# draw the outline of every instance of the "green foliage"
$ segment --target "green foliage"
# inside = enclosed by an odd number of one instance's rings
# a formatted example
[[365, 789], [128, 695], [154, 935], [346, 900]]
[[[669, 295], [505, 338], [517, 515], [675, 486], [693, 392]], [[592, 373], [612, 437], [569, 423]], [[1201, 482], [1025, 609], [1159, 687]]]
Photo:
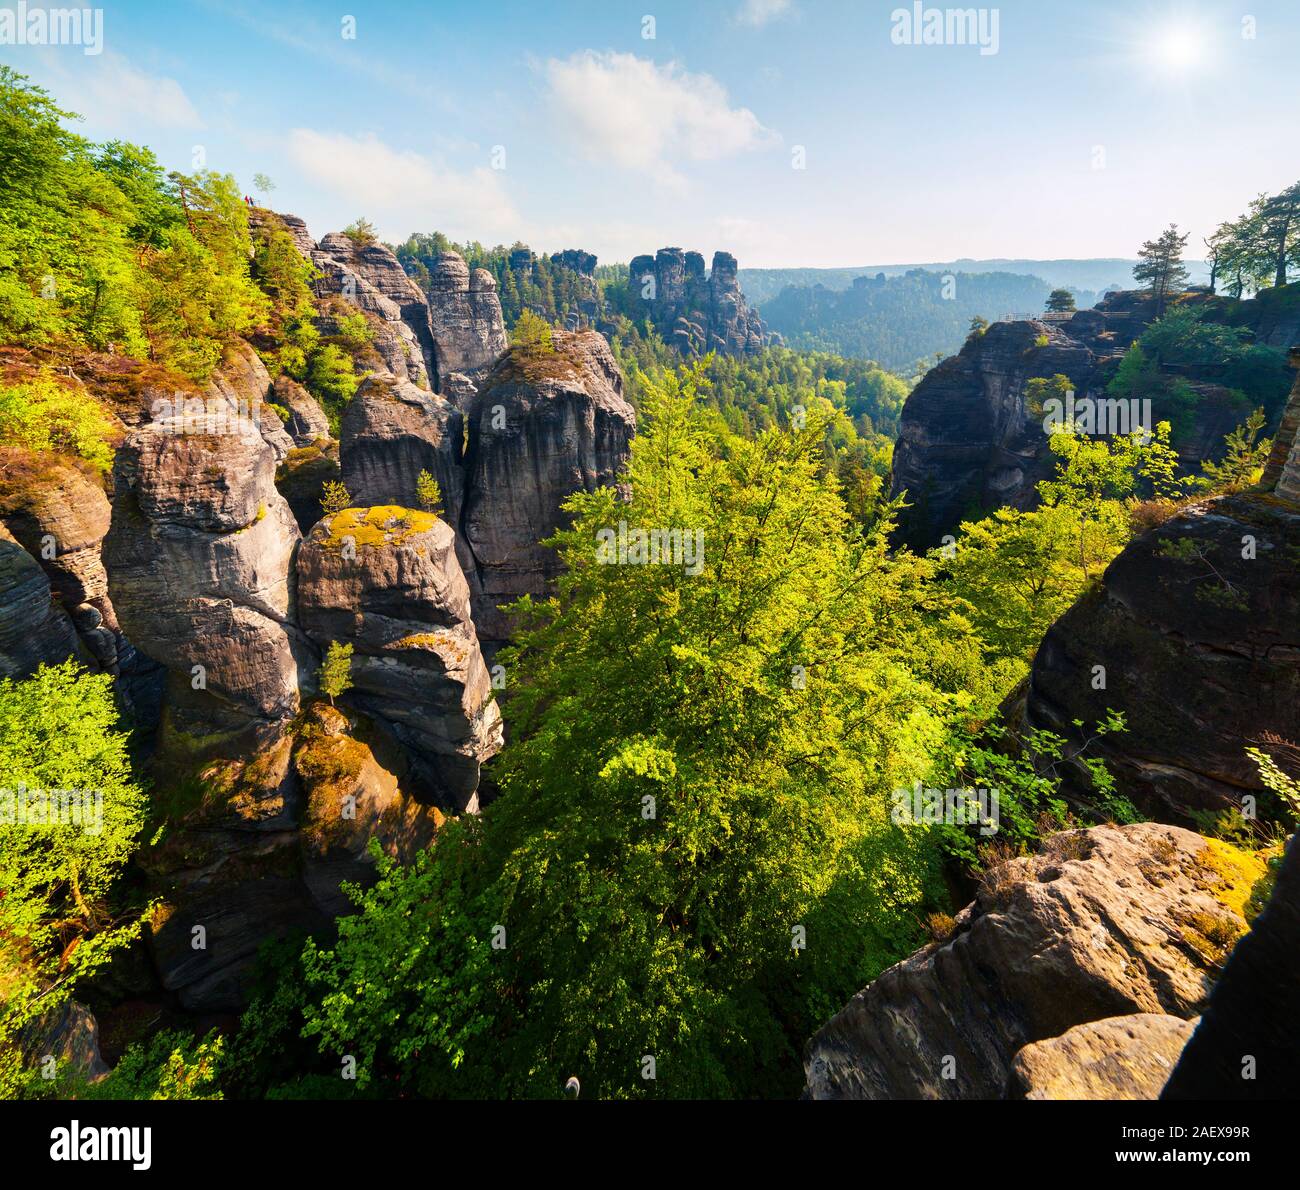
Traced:
[[1262, 407], [1252, 412], [1246, 422], [1238, 426], [1226, 436], [1224, 453], [1219, 461], [1204, 460], [1201, 466], [1202, 475], [1198, 478], [1197, 485], [1204, 490], [1219, 493], [1241, 491], [1259, 482], [1272, 447], [1272, 439], [1259, 437], [1266, 420]]
[[1188, 274], [1183, 262], [1183, 255], [1190, 233], [1180, 233], [1176, 225], [1172, 225], [1155, 240], [1145, 242], [1139, 250], [1139, 263], [1134, 267], [1133, 276], [1140, 283], [1144, 283], [1154, 299], [1159, 313], [1163, 313], [1166, 305], [1172, 297], [1184, 291], [1188, 281]]
[[71, 1097], [87, 1101], [152, 1100], [216, 1100], [224, 1098], [218, 1083], [225, 1052], [225, 1040], [213, 1031], [201, 1040], [179, 1030], [165, 1030], [128, 1048], [110, 1074], [98, 1082], [75, 1086]]
[[1300, 781], [1284, 771], [1269, 754], [1260, 748], [1248, 747], [1246, 753], [1256, 765], [1262, 782], [1270, 790], [1277, 795], [1293, 820], [1300, 822]]
[[426, 511], [441, 515], [442, 495], [439, 484], [433, 475], [426, 470], [422, 470], [417, 477], [416, 488], [417, 504]]
[[50, 451], [71, 454], [90, 462], [103, 473], [112, 467], [113, 451], [109, 444], [114, 432], [113, 424], [99, 403], [83, 390], [67, 386], [50, 374], [43, 374], [21, 384], [0, 386], [0, 447], [15, 447], [33, 451]]
[[325, 657], [319, 670], [319, 688], [321, 693], [325, 694], [333, 705], [335, 698], [351, 688], [353, 684], [351, 673], [353, 646], [350, 642], [345, 644], [334, 640], [329, 646]]
[[304, 382], [313, 395], [319, 398], [326, 411], [335, 414], [350, 401], [360, 384], [360, 379], [355, 372], [352, 358], [340, 347], [332, 343], [326, 343], [313, 350], [308, 359], [304, 378]]
[[[463, 819], [444, 827], [434, 848], [407, 871], [387, 863], [330, 950], [308, 947], [306, 969], [325, 995], [307, 1025], [325, 1049], [358, 1053], [363, 1076], [430, 1094], [556, 1096], [571, 1074], [595, 1097], [790, 1094], [799, 1087], [801, 1040], [850, 993], [917, 943], [917, 912], [933, 886], [933, 850], [924, 829], [898, 829], [889, 818], [890, 790], [927, 773], [950, 701], [907, 667], [916, 620], [903, 593], [916, 581], [916, 560], [891, 561], [886, 545], [888, 518], [869, 536], [853, 528], [821, 453], [826, 418], [814, 409], [802, 428], [772, 428], [745, 442], [716, 430], [695, 401], [704, 366], [643, 381], [644, 432], [633, 442], [630, 503], [605, 488], [569, 499], [570, 525], [552, 540], [566, 566], [554, 601], [517, 605], [524, 624], [506, 661], [512, 675], [512, 739], [496, 768], [503, 792], [478, 822]], [[598, 547], [622, 521], [632, 528], [674, 527], [703, 535], [703, 566], [602, 564]], [[644, 1055], [656, 1057], [657, 1080], [640, 1078]], [[793, 948], [798, 926], [807, 931], [807, 950]]]
[[332, 515], [351, 507], [351, 494], [341, 481], [327, 480], [322, 484], [322, 496], [320, 502], [324, 515]]
[[377, 234], [374, 225], [368, 220], [364, 218], [358, 218], [342, 230], [343, 234], [349, 237], [357, 246], [362, 247], [376, 242]]
[[[0, 1027], [0, 1096], [12, 1095], [28, 1080], [18, 1051], [21, 1031], [60, 1007], [76, 982], [101, 967], [115, 951], [139, 935], [140, 913], [119, 913], [110, 896], [141, 830], [146, 798], [132, 778], [125, 734], [119, 729], [110, 676], [85, 674], [72, 662], [41, 668], [27, 681], [0, 680], [0, 770], [4, 775], [4, 822], [0, 834]], [[77, 793], [83, 813], [44, 814], [39, 822], [23, 807], [33, 791]]]
[[1052, 291], [1047, 300], [1045, 309], [1050, 312], [1067, 312], [1076, 310], [1076, 300], [1074, 295], [1069, 289], [1057, 288]]
[[511, 346], [532, 356], [542, 356], [554, 353], [552, 328], [546, 321], [529, 310], [523, 310], [511, 333]]

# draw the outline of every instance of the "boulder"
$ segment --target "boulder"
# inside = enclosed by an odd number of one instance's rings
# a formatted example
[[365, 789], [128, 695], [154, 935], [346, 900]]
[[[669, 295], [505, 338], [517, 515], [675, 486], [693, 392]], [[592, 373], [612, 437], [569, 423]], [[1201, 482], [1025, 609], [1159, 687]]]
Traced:
[[473, 401], [465, 466], [467, 488], [459, 525], [468, 554], [467, 574], [474, 600], [474, 620], [482, 640], [496, 645], [509, 637], [511, 624], [498, 607], [524, 594], [543, 595], [559, 567], [555, 552], [538, 544], [561, 526], [561, 504], [571, 493], [620, 484], [635, 427], [635, 413], [623, 396], [623, 379], [605, 338], [593, 331], [574, 333], [553, 331], [554, 351], [544, 353], [514, 347], [496, 366]]
[[323, 651], [334, 641], [353, 644], [352, 685], [343, 700], [379, 722], [407, 749], [430, 796], [455, 811], [476, 810], [480, 765], [501, 748], [501, 721], [470, 614], [469, 590], [456, 557], [454, 533], [446, 522], [428, 513], [396, 507], [353, 508], [321, 520], [304, 541], [297, 558], [300, 623]]
[[1180, 828], [1144, 823], [1126, 826], [1102, 826], [1052, 836], [1035, 856], [1010, 860], [987, 871], [976, 901], [961, 912], [953, 938], [923, 950], [881, 974], [811, 1039], [804, 1054], [808, 1096], [814, 1099], [933, 1099], [1002, 1098], [1009, 1092], [1013, 1060], [1028, 1045], [1059, 1037], [1076, 1026], [1118, 1016], [1161, 1013], [1189, 1020], [1200, 1013], [1228, 950], [1246, 927], [1242, 911], [1252, 886], [1265, 874], [1261, 859]]
[[1011, 1098], [1037, 1100], [1156, 1100], [1160, 1095], [1197, 1023], [1167, 1014], [1144, 1013], [1110, 1018], [1075, 1026], [1058, 1037], [1024, 1046], [1013, 1060]]

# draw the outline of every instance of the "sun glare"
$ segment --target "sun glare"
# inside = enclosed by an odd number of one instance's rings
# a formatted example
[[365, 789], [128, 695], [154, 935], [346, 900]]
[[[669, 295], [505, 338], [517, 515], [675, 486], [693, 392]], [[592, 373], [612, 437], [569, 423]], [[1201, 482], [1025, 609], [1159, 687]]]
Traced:
[[1153, 38], [1149, 47], [1151, 55], [1160, 66], [1173, 73], [1185, 72], [1201, 64], [1206, 56], [1206, 42], [1202, 33], [1193, 27], [1166, 28]]

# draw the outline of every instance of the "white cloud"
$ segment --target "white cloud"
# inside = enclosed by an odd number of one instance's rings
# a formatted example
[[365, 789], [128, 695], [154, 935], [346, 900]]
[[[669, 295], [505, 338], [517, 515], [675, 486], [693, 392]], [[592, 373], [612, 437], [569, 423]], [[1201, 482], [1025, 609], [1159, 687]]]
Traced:
[[372, 134], [359, 137], [299, 128], [289, 134], [288, 157], [311, 182], [351, 205], [356, 215], [371, 218], [385, 238], [402, 239], [413, 230], [439, 229], [454, 237], [513, 238], [520, 220], [502, 187], [499, 173], [484, 167], [458, 173], [412, 151], [395, 149]]
[[544, 68], [550, 100], [560, 127], [568, 129], [586, 155], [596, 161], [611, 161], [626, 169], [652, 174], [671, 184], [681, 184], [672, 161], [683, 158], [698, 161], [720, 158], [767, 145], [778, 139], [748, 108], [732, 107], [725, 88], [708, 74], [691, 74], [674, 62], [662, 66], [631, 54], [588, 50], [564, 60], [549, 59]]
[[736, 19], [738, 23], [761, 29], [771, 21], [792, 13], [792, 0], [743, 0], [736, 14]]
[[120, 135], [123, 126], [141, 122], [160, 128], [198, 129], [206, 126], [180, 84], [173, 78], [150, 74], [136, 67], [120, 54], [107, 52], [97, 57], [77, 58], [75, 71], [68, 71], [56, 57], [45, 59], [59, 77], [54, 87], [62, 106], [85, 115], [88, 127], [112, 129], [113, 135]]

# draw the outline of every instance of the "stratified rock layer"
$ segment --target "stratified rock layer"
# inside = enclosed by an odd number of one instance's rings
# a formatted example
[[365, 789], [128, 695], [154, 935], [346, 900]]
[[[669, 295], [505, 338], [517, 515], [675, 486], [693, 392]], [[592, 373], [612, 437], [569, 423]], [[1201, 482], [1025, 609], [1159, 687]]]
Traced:
[[480, 268], [470, 271], [462, 257], [452, 251], [439, 256], [429, 277], [428, 296], [433, 334], [438, 346], [443, 373], [460, 373], [477, 384], [507, 348], [506, 332], [495, 280], [491, 274]]
[[733, 355], [751, 355], [761, 351], [769, 336], [756, 310], [749, 308], [739, 287], [736, 258], [727, 252], [715, 252], [711, 272], [706, 279], [703, 258], [698, 252], [684, 252], [679, 248], [663, 248], [654, 256], [637, 256], [630, 262], [630, 280], [634, 297], [643, 302], [647, 313], [666, 338], [685, 355], [697, 355], [709, 351]]

